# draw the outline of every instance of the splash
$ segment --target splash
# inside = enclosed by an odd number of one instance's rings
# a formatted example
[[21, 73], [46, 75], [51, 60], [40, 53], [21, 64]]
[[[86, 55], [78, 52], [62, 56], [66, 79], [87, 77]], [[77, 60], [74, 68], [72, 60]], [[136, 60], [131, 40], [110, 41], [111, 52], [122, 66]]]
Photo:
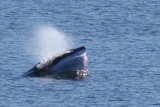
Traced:
[[66, 50], [70, 47], [71, 43], [71, 39], [67, 38], [66, 39], [66, 35], [58, 30], [54, 27], [53, 26], [45, 25], [46, 26], [42, 25], [44, 26], [39, 26], [34, 29], [33, 34], [32, 42], [31, 47], [35, 49], [32, 49], [32, 51], [34, 55], [37, 58], [35, 59], [41, 60], [48, 57], [53, 56]]

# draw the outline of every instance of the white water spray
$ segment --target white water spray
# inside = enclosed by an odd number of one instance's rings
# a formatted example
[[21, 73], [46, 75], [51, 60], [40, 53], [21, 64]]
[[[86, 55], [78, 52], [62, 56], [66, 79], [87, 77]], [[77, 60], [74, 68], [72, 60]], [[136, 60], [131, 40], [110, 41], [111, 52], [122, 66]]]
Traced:
[[71, 39], [67, 38], [66, 37], [64, 33], [63, 35], [63, 33], [59, 31], [55, 28], [51, 26], [47, 25], [48, 26], [42, 26], [36, 27], [36, 28], [33, 33], [32, 44], [31, 43], [32, 48], [35, 48], [31, 50], [33, 51], [31, 52], [33, 52], [35, 57], [37, 58], [35, 59], [41, 60], [48, 57], [53, 56], [61, 52], [66, 50], [70, 47], [71, 43]]

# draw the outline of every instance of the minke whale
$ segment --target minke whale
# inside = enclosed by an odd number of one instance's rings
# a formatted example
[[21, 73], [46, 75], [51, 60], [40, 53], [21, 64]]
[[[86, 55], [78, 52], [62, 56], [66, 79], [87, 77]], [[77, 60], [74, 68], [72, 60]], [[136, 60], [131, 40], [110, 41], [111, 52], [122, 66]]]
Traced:
[[79, 48], [69, 50], [62, 53], [56, 56], [49, 57], [41, 61], [37, 64], [31, 69], [25, 73], [24, 72], [24, 76], [39, 76], [56, 75], [67, 75], [78, 76], [83, 77], [88, 75], [87, 64], [88, 66], [88, 59], [86, 49], [83, 45], [82, 47], [77, 47]]

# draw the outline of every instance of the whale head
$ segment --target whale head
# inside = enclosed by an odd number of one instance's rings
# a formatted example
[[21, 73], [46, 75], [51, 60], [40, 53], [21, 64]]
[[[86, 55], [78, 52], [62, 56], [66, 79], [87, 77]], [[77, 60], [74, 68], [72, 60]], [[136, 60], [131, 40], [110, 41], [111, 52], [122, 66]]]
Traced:
[[83, 45], [82, 47], [81, 47], [74, 49], [69, 50], [62, 53], [56, 56], [53, 56], [45, 59], [41, 61], [32, 68], [32, 69], [25, 73], [25, 75], [36, 76], [46, 75], [55, 74], [77, 74], [81, 73], [81, 71], [87, 72], [85, 71], [87, 71], [88, 59], [86, 49]]

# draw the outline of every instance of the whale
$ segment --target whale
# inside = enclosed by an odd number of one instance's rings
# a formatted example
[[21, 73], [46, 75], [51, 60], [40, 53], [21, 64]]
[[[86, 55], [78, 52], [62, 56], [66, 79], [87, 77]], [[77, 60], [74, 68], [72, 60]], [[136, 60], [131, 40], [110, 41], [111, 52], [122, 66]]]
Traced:
[[46, 58], [42, 60], [38, 63], [32, 68], [28, 71], [23, 74], [23, 76], [39, 76], [56, 75], [67, 75], [78, 76], [83, 77], [88, 75], [89, 74], [87, 68], [88, 64], [88, 60], [86, 48], [85, 46], [82, 46], [77, 48], [68, 50], [61, 53], [55, 56], [53, 56]]

